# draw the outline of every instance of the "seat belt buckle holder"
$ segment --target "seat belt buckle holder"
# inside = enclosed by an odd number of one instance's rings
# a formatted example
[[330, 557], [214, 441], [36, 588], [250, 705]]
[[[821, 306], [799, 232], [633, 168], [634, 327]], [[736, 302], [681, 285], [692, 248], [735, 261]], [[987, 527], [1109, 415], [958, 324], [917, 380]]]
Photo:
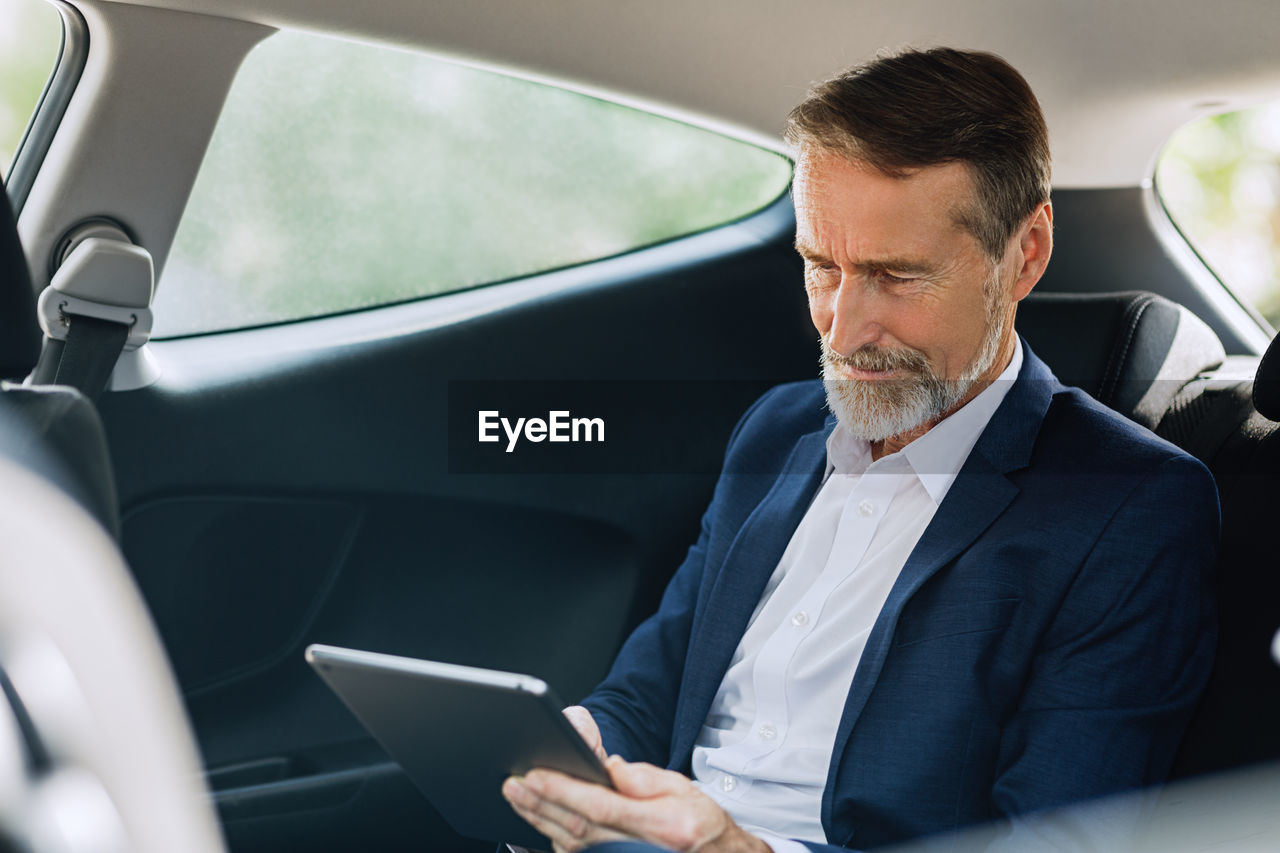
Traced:
[[153, 270], [150, 254], [140, 247], [117, 240], [93, 237], [81, 241], [61, 264], [48, 287], [40, 294], [37, 307], [38, 320], [43, 331], [52, 340], [66, 340], [72, 316], [87, 316], [130, 327], [124, 351], [137, 350], [149, 340], [152, 327], [152, 313], [150, 307], [154, 289]]
[[40, 327], [48, 337], [55, 340], [65, 340], [70, 327], [70, 318], [74, 316], [92, 317], [129, 326], [130, 330], [124, 350], [136, 350], [149, 340], [152, 318], [150, 309], [109, 305], [87, 300], [48, 288], [41, 295], [38, 305]]

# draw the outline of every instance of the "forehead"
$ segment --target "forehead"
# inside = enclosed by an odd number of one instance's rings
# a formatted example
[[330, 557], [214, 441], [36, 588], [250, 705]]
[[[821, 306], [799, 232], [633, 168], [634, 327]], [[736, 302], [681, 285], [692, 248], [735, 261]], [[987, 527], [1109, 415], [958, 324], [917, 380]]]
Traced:
[[797, 218], [797, 243], [808, 248], [860, 257], [887, 254], [915, 253], [928, 256], [959, 251], [978, 244], [959, 224], [961, 216], [976, 203], [972, 173], [965, 164], [956, 162], [920, 168], [903, 177], [889, 177], [868, 164], [834, 153], [818, 150], [803, 151], [797, 161], [793, 190]]

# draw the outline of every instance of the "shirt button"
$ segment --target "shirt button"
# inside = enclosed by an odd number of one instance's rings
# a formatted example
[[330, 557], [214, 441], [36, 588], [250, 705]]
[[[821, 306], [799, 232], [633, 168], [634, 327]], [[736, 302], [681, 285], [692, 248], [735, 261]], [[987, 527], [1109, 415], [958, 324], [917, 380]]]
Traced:
[[805, 611], [798, 611], [791, 617], [791, 621], [794, 626], [798, 628], [803, 627], [808, 624], [809, 618]]
[[770, 724], [762, 724], [758, 730], [758, 734], [761, 739], [767, 740], [771, 740], [776, 736], [777, 732], [776, 728]]
[[726, 776], [722, 778], [721, 785], [723, 792], [732, 792], [737, 786], [737, 779], [732, 776]]
[[857, 512], [860, 516], [867, 517], [873, 514], [875, 510], [875, 506], [873, 502], [869, 500], [862, 500], [857, 506]]

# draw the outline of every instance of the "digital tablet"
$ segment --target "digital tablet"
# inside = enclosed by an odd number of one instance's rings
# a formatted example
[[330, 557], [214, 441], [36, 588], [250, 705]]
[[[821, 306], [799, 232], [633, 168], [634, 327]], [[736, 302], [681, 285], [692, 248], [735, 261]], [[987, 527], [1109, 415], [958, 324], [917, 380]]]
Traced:
[[550, 843], [515, 814], [500, 792], [501, 784], [509, 775], [520, 775], [535, 767], [551, 768], [609, 787], [608, 772], [561, 712], [563, 706], [545, 682], [531, 676], [313, 644], [306, 649], [306, 659], [460, 835], [550, 850]]

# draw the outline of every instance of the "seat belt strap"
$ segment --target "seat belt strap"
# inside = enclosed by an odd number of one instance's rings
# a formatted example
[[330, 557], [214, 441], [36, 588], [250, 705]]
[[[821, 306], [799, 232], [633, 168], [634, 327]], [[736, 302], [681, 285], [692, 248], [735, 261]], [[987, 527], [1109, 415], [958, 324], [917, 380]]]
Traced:
[[129, 335], [130, 327], [117, 322], [81, 315], [67, 316], [66, 338], [62, 340], [48, 339], [42, 351], [32, 379], [35, 384], [49, 384], [68, 385], [74, 387], [91, 400], [96, 400], [105, 388]]

